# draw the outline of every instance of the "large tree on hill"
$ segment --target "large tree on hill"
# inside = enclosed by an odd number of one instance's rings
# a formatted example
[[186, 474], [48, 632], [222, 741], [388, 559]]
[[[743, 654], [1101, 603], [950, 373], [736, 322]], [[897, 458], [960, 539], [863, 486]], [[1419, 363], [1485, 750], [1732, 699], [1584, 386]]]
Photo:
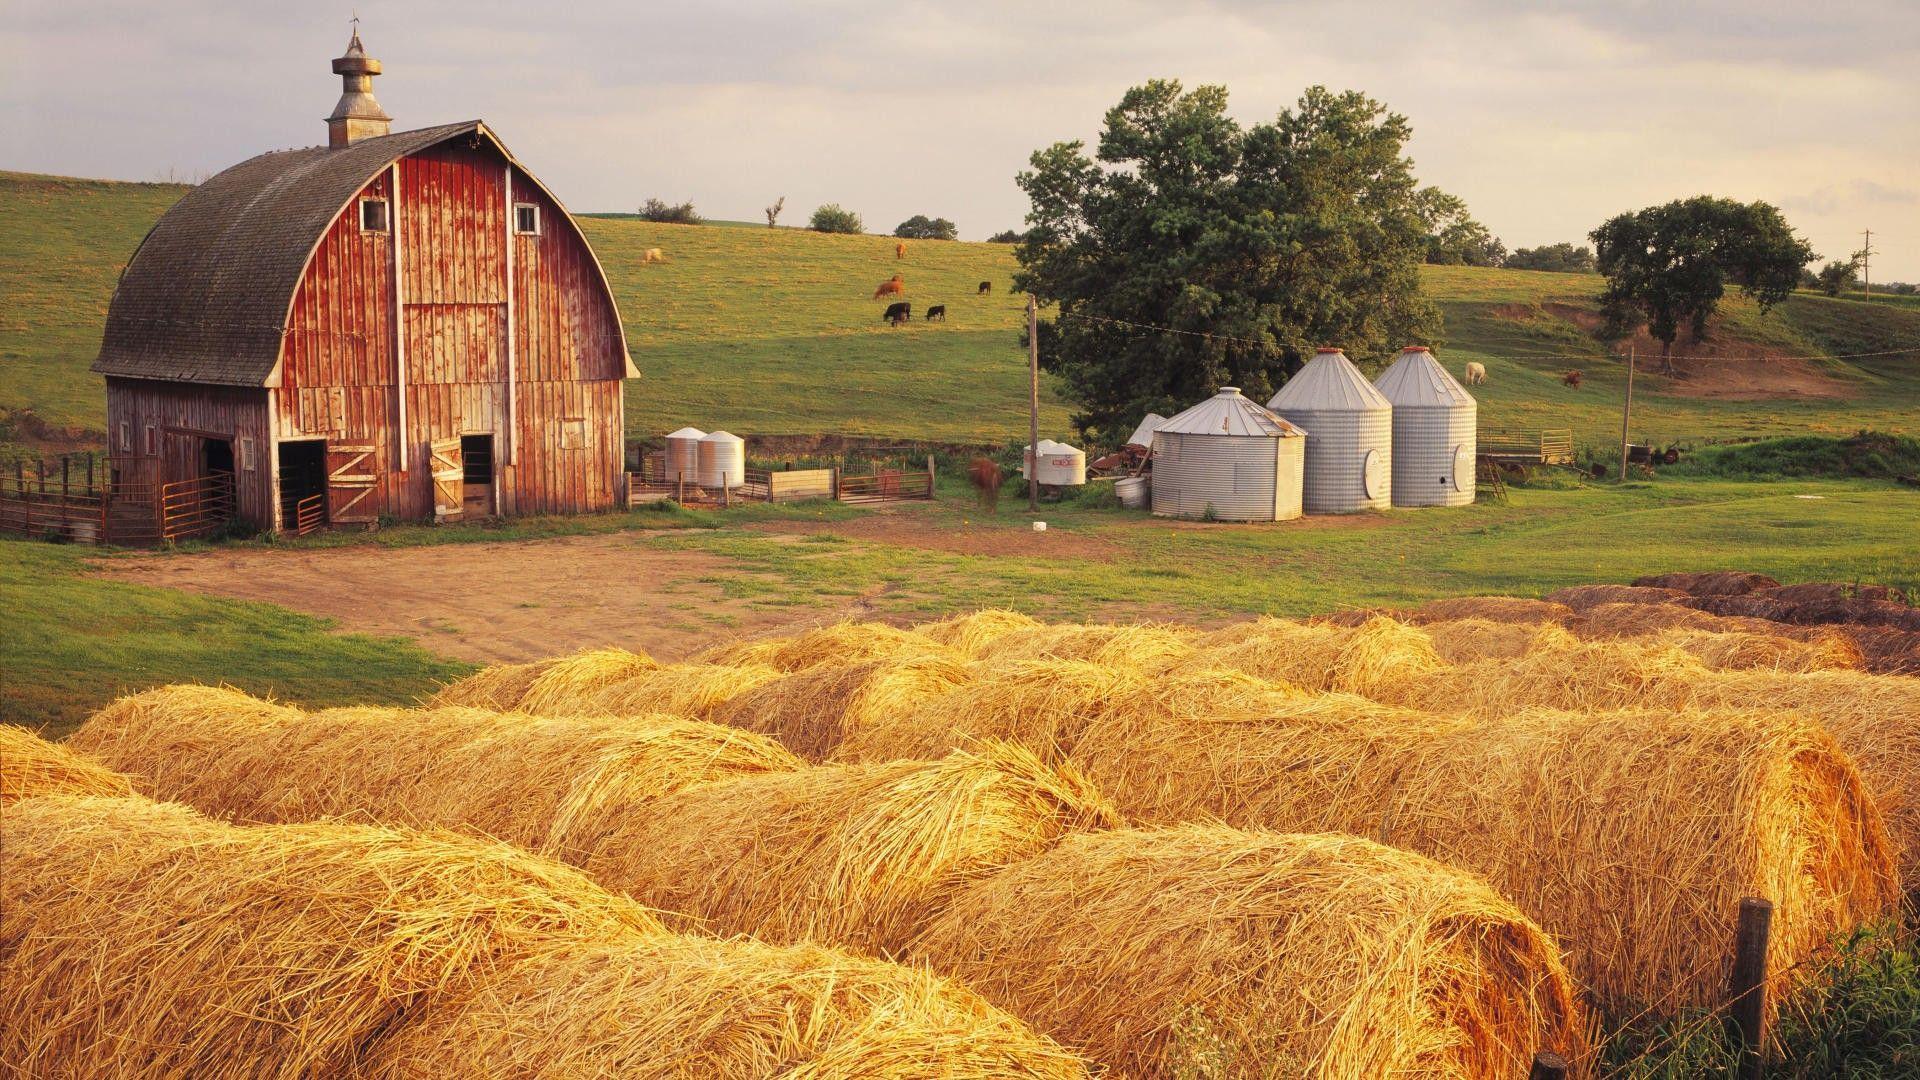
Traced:
[[1507, 256], [1505, 245], [1484, 225], [1471, 216], [1464, 201], [1436, 187], [1427, 187], [1416, 192], [1415, 202], [1428, 232], [1426, 261], [1431, 264], [1494, 267], [1502, 266]]
[[1699, 196], [1616, 216], [1592, 232], [1598, 268], [1608, 279], [1601, 299], [1610, 336], [1623, 337], [1644, 325], [1662, 345], [1663, 368], [1671, 372], [1672, 347], [1682, 325], [1699, 341], [1707, 336], [1709, 322], [1730, 283], [1756, 300], [1763, 312], [1792, 293], [1806, 264], [1818, 258], [1808, 244], [1794, 233], [1778, 209], [1764, 202], [1745, 203], [1711, 196]]
[[1109, 438], [1124, 434], [1146, 411], [1175, 412], [1230, 384], [1263, 401], [1316, 345], [1332, 343], [1360, 355], [1431, 337], [1439, 315], [1419, 292], [1418, 269], [1427, 252], [1427, 231], [1416, 200], [1417, 184], [1402, 149], [1410, 133], [1406, 120], [1363, 95], [1313, 88], [1272, 122], [1244, 128], [1227, 115], [1227, 92], [1216, 85], [1185, 91], [1177, 81], [1156, 81], [1131, 89], [1108, 114], [1094, 157], [1077, 141], [1038, 150], [1016, 180], [1032, 201], [1014, 285], [1057, 307], [1057, 318], [1040, 326], [1041, 365], [1061, 378], [1079, 407], [1073, 420], [1085, 433]]
[[895, 228], [894, 235], [900, 238], [944, 240], [953, 240], [957, 238], [957, 228], [953, 222], [944, 218], [929, 218], [924, 215], [914, 215]]

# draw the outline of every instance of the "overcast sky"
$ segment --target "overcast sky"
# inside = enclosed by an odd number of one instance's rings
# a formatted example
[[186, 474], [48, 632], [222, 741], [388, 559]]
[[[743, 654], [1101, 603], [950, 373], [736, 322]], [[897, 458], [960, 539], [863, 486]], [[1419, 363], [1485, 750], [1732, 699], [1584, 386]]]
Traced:
[[[363, 40], [387, 70], [374, 87], [398, 129], [482, 117], [575, 210], [630, 210], [648, 196], [691, 201], [708, 217], [755, 219], [774, 196], [787, 196], [786, 223], [800, 223], [816, 204], [837, 200], [883, 232], [914, 212], [953, 218], [967, 239], [1021, 224], [1026, 202], [1011, 180], [1033, 150], [1060, 139], [1090, 138], [1125, 88], [1155, 76], [1226, 85], [1242, 121], [1268, 119], [1313, 83], [1363, 90], [1411, 118], [1419, 177], [1459, 195], [1509, 247], [1577, 240], [1611, 213], [1701, 192], [1775, 202], [1826, 258], [1843, 257], [1873, 228], [1876, 279], [1920, 281], [1920, 0], [1733, 0], [1528, 3], [1512, 0], [1334, 3], [1172, 0], [1070, 4], [976, 0], [779, 3], [755, 0], [497, 2], [493, 0], [360, 0]], [[278, 0], [9, 0], [0, 27], [0, 168], [127, 179], [208, 174], [262, 150], [316, 144], [339, 89], [327, 63], [346, 43], [350, 7]]]

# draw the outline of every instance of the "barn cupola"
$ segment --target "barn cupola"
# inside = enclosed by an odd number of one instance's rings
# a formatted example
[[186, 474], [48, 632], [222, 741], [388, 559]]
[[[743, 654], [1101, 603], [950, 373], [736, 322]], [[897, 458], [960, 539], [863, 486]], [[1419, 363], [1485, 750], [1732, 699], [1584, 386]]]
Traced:
[[372, 78], [381, 73], [381, 62], [367, 56], [358, 34], [356, 26], [344, 55], [332, 61], [332, 70], [342, 78], [342, 95], [327, 121], [330, 148], [339, 148], [367, 138], [388, 135], [391, 117], [385, 113], [372, 93]]

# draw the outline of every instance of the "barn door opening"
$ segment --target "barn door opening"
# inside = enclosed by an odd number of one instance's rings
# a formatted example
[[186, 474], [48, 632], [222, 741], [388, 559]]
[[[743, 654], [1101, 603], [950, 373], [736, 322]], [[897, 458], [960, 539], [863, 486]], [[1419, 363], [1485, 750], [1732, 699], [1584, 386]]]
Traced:
[[372, 495], [378, 480], [375, 461], [376, 447], [370, 445], [329, 443], [325, 446], [328, 501], [328, 520], [334, 523], [369, 523], [378, 520], [378, 506]]
[[462, 438], [456, 437], [430, 442], [430, 451], [435, 521], [459, 520], [463, 516], [465, 501], [464, 496], [465, 472], [462, 463]]
[[235, 473], [235, 460], [232, 440], [203, 437], [201, 443], [200, 477], [231, 476]]
[[464, 435], [459, 442], [463, 471], [463, 504], [465, 514], [470, 517], [491, 516], [497, 512], [493, 447], [493, 436], [489, 434]]
[[280, 513], [283, 530], [303, 535], [325, 525], [328, 517], [326, 446], [325, 440], [299, 440], [280, 443], [278, 449], [278, 476], [280, 492]]

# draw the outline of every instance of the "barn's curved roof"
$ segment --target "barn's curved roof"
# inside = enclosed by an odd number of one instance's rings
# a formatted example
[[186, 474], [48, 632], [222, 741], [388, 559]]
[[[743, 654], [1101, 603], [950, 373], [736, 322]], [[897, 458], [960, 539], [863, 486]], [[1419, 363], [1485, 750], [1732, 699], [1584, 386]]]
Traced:
[[[481, 121], [474, 120], [359, 140], [340, 148], [317, 147], [263, 154], [233, 166], [192, 189], [156, 222], [124, 271], [110, 307], [102, 345], [91, 370], [106, 375], [255, 387], [268, 385], [276, 369], [291, 301], [311, 255], [341, 209], [393, 161], [462, 136], [485, 138], [512, 162], [512, 157]], [[538, 183], [515, 162], [516, 174]]]

